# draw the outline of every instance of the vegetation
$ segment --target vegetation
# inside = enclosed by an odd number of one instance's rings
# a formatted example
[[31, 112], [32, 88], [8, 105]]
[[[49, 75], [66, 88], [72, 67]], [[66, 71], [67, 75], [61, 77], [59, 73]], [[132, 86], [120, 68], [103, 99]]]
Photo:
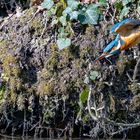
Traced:
[[[104, 60], [97, 64], [94, 63], [95, 58], [100, 55], [103, 48], [116, 36], [109, 34], [110, 27], [115, 23], [125, 18], [139, 18], [140, 6], [139, 0], [107, 1], [106, 0], [92, 1], [64, 0], [57, 1], [49, 0], [40, 1], [38, 0], [29, 2], [28, 0], [16, 0], [12, 3], [5, 0], [0, 1], [0, 13], [2, 13], [0, 21], [0, 106], [0, 114], [1, 118], [0, 128], [2, 134], [19, 135], [25, 136], [29, 135], [37, 137], [47, 137], [51, 138], [56, 137], [85, 137], [106, 138], [110, 137], [129, 138], [139, 138], [140, 116], [140, 87], [139, 83], [140, 79], [139, 70], [140, 65], [139, 52], [139, 48], [137, 47], [127, 51], [127, 55], [122, 55], [119, 57], [110, 58], [108, 61]], [[14, 14], [8, 16], [7, 10], [9, 10]], [[20, 11], [18, 6], [22, 7], [22, 11]], [[135, 135], [133, 132], [139, 131]]]

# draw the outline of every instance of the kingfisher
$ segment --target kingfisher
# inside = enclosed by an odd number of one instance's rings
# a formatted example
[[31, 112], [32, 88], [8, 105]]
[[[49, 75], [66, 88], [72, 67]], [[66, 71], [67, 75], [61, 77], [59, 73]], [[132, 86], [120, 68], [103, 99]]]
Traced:
[[115, 39], [110, 43], [109, 43], [103, 51], [102, 55], [95, 59], [95, 61], [101, 60], [105, 58], [107, 58], [113, 55], [118, 55], [122, 52], [120, 51], [126, 50], [140, 43], [140, 20], [130, 19], [125, 19], [120, 22], [116, 23], [111, 29], [110, 33], [115, 33], [113, 32], [117, 33], [117, 35]]

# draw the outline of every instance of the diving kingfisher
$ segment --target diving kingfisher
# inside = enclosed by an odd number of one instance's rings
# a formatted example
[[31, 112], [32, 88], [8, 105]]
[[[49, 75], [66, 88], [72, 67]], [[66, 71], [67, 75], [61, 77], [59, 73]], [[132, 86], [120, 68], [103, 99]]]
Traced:
[[121, 52], [122, 51], [132, 47], [140, 43], [140, 20], [130, 19], [126, 19], [120, 22], [115, 24], [111, 29], [110, 33], [112, 33], [116, 32], [117, 34], [116, 38], [112, 42], [107, 45], [107, 46], [103, 51], [102, 55], [95, 59], [95, 61], [101, 60], [105, 58], [107, 58], [113, 55], [118, 54], [118, 56]]

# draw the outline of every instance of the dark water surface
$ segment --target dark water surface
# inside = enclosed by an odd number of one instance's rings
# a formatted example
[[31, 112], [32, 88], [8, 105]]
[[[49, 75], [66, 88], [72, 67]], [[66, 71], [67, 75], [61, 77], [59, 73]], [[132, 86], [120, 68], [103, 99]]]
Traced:
[[[53, 139], [49, 138], [41, 138], [27, 137], [22, 138], [24, 137], [19, 137], [5, 136], [6, 137], [2, 136], [1, 135], [0, 140], [98, 140], [96, 139], [82, 138], [66, 138], [68, 139], [62, 138]], [[108, 139], [111, 140], [124, 140], [122, 139]], [[97, 139], [100, 140], [108, 140], [106, 139]], [[130, 140], [130, 139], [124, 139], [126, 140]], [[134, 140], [132, 138], [131, 140]]]

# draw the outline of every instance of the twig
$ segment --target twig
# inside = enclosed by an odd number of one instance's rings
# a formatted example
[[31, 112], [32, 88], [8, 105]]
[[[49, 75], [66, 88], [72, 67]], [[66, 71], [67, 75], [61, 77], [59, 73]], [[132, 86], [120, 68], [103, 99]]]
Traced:
[[138, 71], [138, 67], [140, 63], [140, 58], [139, 58], [136, 65], [135, 66], [134, 72], [133, 75], [133, 82], [137, 81], [136, 80], [136, 78]]
[[[91, 109], [90, 102], [92, 91], [92, 85], [89, 85], [89, 93], [87, 103], [87, 107], [90, 115], [94, 121], [97, 121], [99, 119], [92, 113]], [[96, 108], [95, 107], [95, 109], [96, 109]]]
[[44, 10], [45, 9], [40, 6], [39, 7], [38, 5], [37, 10], [33, 15], [33, 17], [29, 20], [27, 24], [29, 24], [35, 17], [38, 13]]
[[129, 74], [128, 71], [126, 74], [128, 78], [132, 83], [133, 81], [133, 80]]
[[113, 135], [119, 134], [127, 130], [138, 127], [136, 126], [130, 126], [132, 127], [122, 128], [122, 129], [112, 133], [109, 135], [115, 136]]
[[33, 126], [29, 131], [31, 131], [40, 123], [38, 122], [34, 125]]
[[42, 37], [45, 32], [45, 31], [47, 27], [48, 19], [46, 17], [45, 23], [45, 27], [44, 27], [41, 35], [39, 39], [40, 41]]
[[1, 24], [0, 29], [1, 31], [3, 27], [7, 25], [9, 20], [14, 16], [14, 13], [8, 17], [5, 19], [3, 19], [5, 20], [0, 23]]
[[102, 118], [104, 119], [108, 122], [109, 122], [116, 126], [129, 127], [136, 127], [140, 126], [140, 122], [136, 123], [127, 124], [125, 123], [117, 123], [114, 121], [107, 118]]

